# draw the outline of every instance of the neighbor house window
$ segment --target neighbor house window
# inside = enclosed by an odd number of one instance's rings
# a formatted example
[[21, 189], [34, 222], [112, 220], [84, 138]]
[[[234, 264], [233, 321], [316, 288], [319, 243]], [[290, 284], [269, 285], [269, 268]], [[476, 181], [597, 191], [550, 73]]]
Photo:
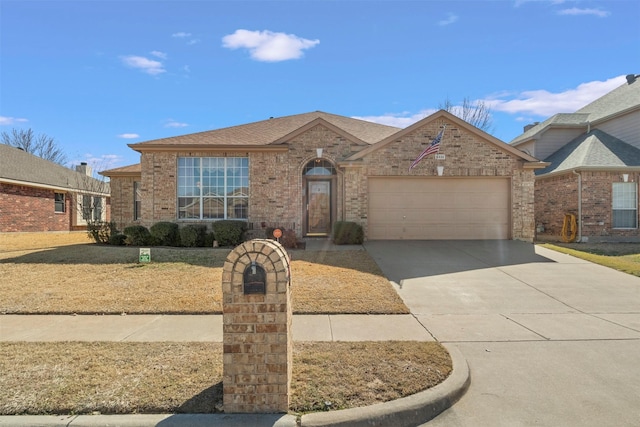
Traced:
[[209, 157], [199, 158], [190, 157], [178, 159], [178, 183], [177, 187], [178, 197], [178, 219], [248, 219], [248, 188], [249, 184], [248, 169], [248, 158], [242, 157]]
[[637, 228], [637, 188], [636, 183], [632, 182], [627, 183], [613, 183], [612, 199], [613, 209], [613, 228]]
[[100, 221], [102, 218], [102, 198], [100, 197], [93, 197], [93, 220], [96, 221]]
[[60, 213], [64, 213], [65, 211], [65, 194], [63, 193], [54, 193], [55, 201], [55, 212]]
[[92, 201], [92, 197], [89, 195], [83, 195], [82, 198], [82, 216], [83, 220], [87, 221], [91, 221]]
[[141, 183], [138, 181], [134, 181], [133, 185], [134, 193], [134, 202], [133, 219], [138, 221], [141, 217], [141, 204], [142, 200], [141, 193]]
[[82, 219], [85, 221], [98, 221], [102, 220], [102, 198], [89, 195], [82, 195], [82, 206], [81, 204]]

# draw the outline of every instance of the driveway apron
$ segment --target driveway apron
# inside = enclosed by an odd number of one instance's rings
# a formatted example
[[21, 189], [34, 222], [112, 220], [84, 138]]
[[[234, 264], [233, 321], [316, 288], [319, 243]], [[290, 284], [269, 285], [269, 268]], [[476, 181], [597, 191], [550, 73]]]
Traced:
[[364, 246], [392, 283], [415, 317], [435, 339], [456, 345], [467, 359], [471, 370], [471, 388], [461, 400], [427, 425], [432, 426], [516, 426], [521, 425], [566, 426], [640, 426], [640, 278], [622, 273], [524, 242], [508, 241], [370, 241]]

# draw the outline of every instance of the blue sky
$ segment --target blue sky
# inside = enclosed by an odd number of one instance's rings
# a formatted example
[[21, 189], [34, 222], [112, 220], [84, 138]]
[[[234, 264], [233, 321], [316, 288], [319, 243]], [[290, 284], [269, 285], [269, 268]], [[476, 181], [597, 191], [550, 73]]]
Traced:
[[152, 1], [64, 1], [0, 0], [0, 131], [26, 129], [55, 138], [74, 165], [85, 160], [100, 170], [137, 163], [140, 156], [126, 144], [319, 110], [404, 127], [436, 111], [447, 98], [457, 105], [465, 98], [485, 101], [493, 111], [493, 135], [507, 143], [521, 133], [524, 125], [560, 112], [573, 112], [625, 82], [624, 75], [640, 72], [640, 2], [631, 0], [559, 1], [408, 1], [398, 0], [376, 1]]

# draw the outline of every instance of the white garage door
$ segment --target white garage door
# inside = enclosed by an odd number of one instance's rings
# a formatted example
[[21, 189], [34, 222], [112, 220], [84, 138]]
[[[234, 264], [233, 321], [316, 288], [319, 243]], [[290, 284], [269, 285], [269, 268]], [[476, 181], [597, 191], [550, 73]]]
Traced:
[[369, 178], [368, 238], [372, 240], [395, 240], [399, 239], [414, 240], [464, 239], [510, 239], [510, 180], [503, 178], [393, 178]]

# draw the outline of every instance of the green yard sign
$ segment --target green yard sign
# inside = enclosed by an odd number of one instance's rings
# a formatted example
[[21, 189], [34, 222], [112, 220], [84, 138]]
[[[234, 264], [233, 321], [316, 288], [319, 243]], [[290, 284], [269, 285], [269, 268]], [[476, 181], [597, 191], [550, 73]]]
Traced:
[[139, 257], [139, 262], [142, 263], [147, 263], [151, 261], [151, 255], [150, 248], [140, 248]]

